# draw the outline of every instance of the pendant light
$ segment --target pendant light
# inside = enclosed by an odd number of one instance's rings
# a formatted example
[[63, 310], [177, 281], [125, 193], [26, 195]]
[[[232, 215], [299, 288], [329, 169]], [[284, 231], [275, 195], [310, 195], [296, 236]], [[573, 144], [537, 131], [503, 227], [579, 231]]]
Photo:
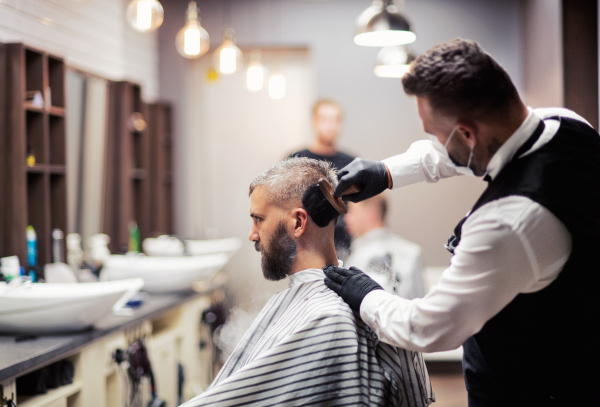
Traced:
[[231, 28], [227, 28], [225, 32], [221, 46], [216, 49], [213, 55], [216, 60], [215, 63], [218, 69], [221, 74], [231, 74], [238, 70], [242, 67], [242, 51], [235, 45], [234, 38], [234, 30]]
[[281, 99], [285, 96], [286, 90], [286, 82], [285, 78], [279, 70], [277, 70], [269, 77], [269, 96], [273, 99]]
[[187, 13], [187, 21], [184, 27], [178, 32], [175, 40], [177, 51], [184, 57], [190, 59], [198, 58], [203, 55], [208, 51], [210, 44], [209, 34], [207, 32], [200, 24], [198, 10], [195, 1], [189, 1]]
[[251, 91], [257, 91], [262, 89], [264, 84], [264, 78], [266, 70], [264, 66], [262, 65], [260, 60], [261, 56], [260, 50], [253, 50], [251, 54], [250, 62], [247, 71], [247, 88]]
[[413, 54], [407, 51], [406, 46], [391, 46], [382, 48], [380, 52], [378, 53], [374, 70], [375, 75], [379, 77], [394, 78], [401, 78], [409, 70], [410, 64], [415, 58]]
[[133, 0], [128, 6], [126, 10], [126, 18], [130, 26], [136, 30], [142, 32], [148, 32], [156, 30], [157, 28], [161, 26], [164, 18], [164, 11], [162, 5], [156, 0]]
[[353, 41], [358, 45], [365, 46], [376, 46], [381, 47], [406, 44], [416, 41], [416, 35], [407, 19], [399, 12], [398, 7], [394, 4], [393, 0], [374, 0], [371, 6], [364, 10], [357, 19], [356, 24], [356, 34]]

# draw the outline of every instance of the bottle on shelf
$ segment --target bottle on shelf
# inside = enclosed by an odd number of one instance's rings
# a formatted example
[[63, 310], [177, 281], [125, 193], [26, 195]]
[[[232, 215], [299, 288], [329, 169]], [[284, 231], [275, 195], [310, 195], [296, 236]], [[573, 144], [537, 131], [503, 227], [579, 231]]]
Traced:
[[64, 262], [64, 259], [62, 243], [64, 236], [62, 230], [58, 228], [54, 228], [52, 231], [52, 262], [55, 263]]
[[28, 146], [27, 150], [27, 154], [26, 161], [28, 167], [34, 167], [36, 163], [35, 153], [33, 149], [32, 148]]
[[135, 221], [131, 221], [129, 225], [129, 232], [130, 236], [129, 239], [129, 252], [134, 253], [139, 253], [140, 251], [140, 232], [136, 222]]
[[37, 235], [32, 225], [28, 225], [26, 229], [27, 247], [27, 253], [28, 265], [31, 267], [37, 267]]

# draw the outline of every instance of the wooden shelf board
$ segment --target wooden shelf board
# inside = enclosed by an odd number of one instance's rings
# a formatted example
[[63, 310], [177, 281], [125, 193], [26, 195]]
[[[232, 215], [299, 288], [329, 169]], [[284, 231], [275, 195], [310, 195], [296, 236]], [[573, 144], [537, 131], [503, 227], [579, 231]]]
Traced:
[[83, 388], [83, 381], [77, 381], [73, 383], [53, 389], [44, 394], [32, 396], [18, 396], [17, 403], [19, 407], [42, 407], [56, 401], [70, 396], [78, 392]]
[[138, 168], [131, 170], [131, 178], [134, 180], [142, 180], [146, 178], [147, 176], [147, 170]]
[[54, 164], [50, 164], [52, 165], [48, 165], [49, 172], [53, 174], [65, 174], [66, 172], [66, 166], [64, 165]]
[[40, 174], [46, 172], [48, 167], [46, 164], [36, 164], [35, 166], [31, 167], [26, 167], [27, 174], [28, 173], [38, 173]]
[[31, 103], [25, 102], [23, 106], [27, 111], [35, 112], [40, 113], [44, 113], [45, 111], [45, 110], [42, 106], [42, 108], [36, 106]]
[[49, 108], [49, 113], [54, 116], [63, 117], [65, 116], [65, 108], [61, 107], [53, 106]]

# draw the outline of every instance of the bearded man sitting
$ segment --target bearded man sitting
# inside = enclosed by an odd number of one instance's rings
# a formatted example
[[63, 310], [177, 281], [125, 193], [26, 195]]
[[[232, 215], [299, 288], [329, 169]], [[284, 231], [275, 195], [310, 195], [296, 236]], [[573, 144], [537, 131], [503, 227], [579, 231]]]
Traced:
[[380, 342], [374, 333], [342, 299], [324, 285], [323, 267], [328, 264], [339, 265], [334, 246], [335, 218], [324, 227], [316, 225], [301, 202], [305, 192], [321, 178], [326, 178], [335, 188], [337, 177], [330, 164], [306, 158], [290, 158], [271, 167], [258, 176], [250, 185], [250, 216], [253, 222], [249, 237], [261, 255], [261, 265], [266, 280], [290, 279], [290, 287], [272, 297], [256, 318], [211, 385], [204, 393], [186, 403], [183, 407], [212, 406], [307, 406], [428, 406], [434, 398], [426, 367], [420, 354]]

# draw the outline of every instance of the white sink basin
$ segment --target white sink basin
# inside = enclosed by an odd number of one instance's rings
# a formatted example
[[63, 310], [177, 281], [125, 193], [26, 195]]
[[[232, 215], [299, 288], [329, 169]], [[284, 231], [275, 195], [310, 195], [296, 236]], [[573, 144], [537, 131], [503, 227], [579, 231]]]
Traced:
[[206, 281], [211, 279], [227, 262], [229, 258], [225, 253], [200, 256], [164, 257], [137, 255], [111, 255], [105, 262], [101, 274], [101, 279], [106, 281], [133, 278], [144, 278], [144, 291], [158, 293], [190, 290], [195, 281]]
[[140, 290], [144, 283], [142, 279], [132, 279], [115, 282], [70, 283], [61, 284], [27, 283], [13, 286], [2, 284], [0, 288], [0, 332], [7, 333], [25, 333], [29, 334], [67, 332], [82, 330], [92, 326], [101, 318], [124, 305], [129, 299]]
[[[235, 237], [231, 238], [208, 240], [185, 240], [186, 248], [188, 254], [194, 256], [222, 253], [227, 254], [230, 258], [241, 246], [242, 242], [240, 238]], [[184, 256], [184, 244], [178, 239], [171, 236], [160, 236], [157, 238], [148, 238], [143, 241], [143, 248], [146, 255], [153, 256]]]

